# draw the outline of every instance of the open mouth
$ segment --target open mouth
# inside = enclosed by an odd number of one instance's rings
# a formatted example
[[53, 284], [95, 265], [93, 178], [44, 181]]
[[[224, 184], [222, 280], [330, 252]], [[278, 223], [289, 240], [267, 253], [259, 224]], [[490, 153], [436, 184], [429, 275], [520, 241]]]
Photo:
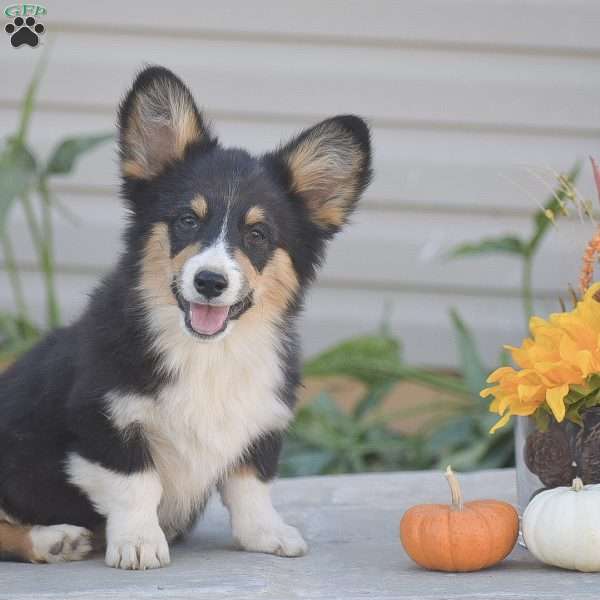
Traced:
[[195, 335], [203, 339], [209, 339], [214, 337], [225, 331], [230, 321], [235, 320], [242, 316], [253, 304], [252, 292], [250, 293], [240, 301], [232, 305], [215, 305], [211, 304], [190, 302], [183, 298], [174, 284], [173, 290], [180, 308], [184, 315], [185, 324], [188, 330]]
[[251, 295], [249, 295], [239, 302], [229, 306], [222, 306], [203, 304], [184, 301], [187, 306], [184, 313], [186, 327], [194, 334], [202, 338], [207, 339], [214, 337], [225, 331], [230, 321], [237, 319], [251, 307], [252, 301]]
[[223, 331], [226, 326], [229, 316], [230, 306], [214, 306], [203, 304], [190, 303], [189, 311], [187, 315], [190, 327], [196, 333], [205, 336], [211, 336]]

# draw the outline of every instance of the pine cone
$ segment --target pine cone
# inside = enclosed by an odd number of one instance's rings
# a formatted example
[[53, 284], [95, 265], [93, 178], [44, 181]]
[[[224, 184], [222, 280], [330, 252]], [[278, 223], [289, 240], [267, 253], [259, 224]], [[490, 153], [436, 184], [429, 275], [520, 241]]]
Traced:
[[580, 431], [577, 437], [578, 474], [585, 484], [593, 484], [600, 483], [600, 409], [592, 408], [583, 412], [583, 427]]
[[563, 429], [552, 425], [546, 432], [536, 431], [528, 435], [524, 453], [525, 462], [530, 471], [536, 475], [546, 487], [569, 486], [575, 475], [568, 437]]

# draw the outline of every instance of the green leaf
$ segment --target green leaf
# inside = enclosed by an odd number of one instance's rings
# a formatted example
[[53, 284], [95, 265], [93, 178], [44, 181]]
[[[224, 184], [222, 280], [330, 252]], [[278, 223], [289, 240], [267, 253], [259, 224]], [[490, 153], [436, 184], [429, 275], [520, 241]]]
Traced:
[[485, 469], [500, 468], [514, 466], [514, 433], [512, 428], [506, 428], [496, 433], [494, 436], [488, 437], [489, 444], [485, 453], [476, 466], [477, 469]]
[[469, 415], [454, 418], [448, 421], [431, 434], [428, 445], [430, 450], [435, 454], [444, 453], [451, 448], [460, 447], [470, 443], [473, 438], [473, 433], [475, 422], [474, 418]]
[[507, 349], [503, 348], [500, 353], [499, 356], [498, 363], [500, 367], [510, 366], [511, 364], [511, 355], [510, 353]]
[[60, 175], [67, 174], [71, 172], [80, 156], [107, 141], [113, 139], [113, 133], [78, 136], [65, 139], [57, 144], [53, 150], [48, 161], [45, 171], [47, 174]]
[[600, 405], [600, 390], [591, 388], [584, 386], [573, 386], [565, 399], [566, 411], [565, 418], [570, 421], [580, 426], [583, 426], [583, 418], [582, 414], [585, 410]]
[[346, 375], [359, 379], [368, 385], [380, 384], [397, 378], [400, 364], [400, 345], [396, 339], [386, 336], [362, 336], [353, 338], [334, 347], [307, 361], [304, 366], [304, 375], [313, 376]]
[[18, 197], [24, 194], [32, 187], [36, 173], [36, 162], [34, 157], [25, 145], [16, 139], [9, 139], [0, 156], [0, 235], [2, 235], [8, 215], [13, 204]]
[[461, 370], [465, 384], [470, 393], [475, 397], [479, 398], [479, 393], [486, 385], [487, 370], [484, 367], [474, 340], [472, 333], [461, 318], [456, 310], [452, 309], [450, 312], [451, 319], [454, 329]]
[[584, 401], [584, 408], [587, 409], [595, 407], [600, 405], [600, 390], [596, 390], [587, 396]]
[[34, 324], [27, 320], [5, 312], [0, 312], [0, 361], [13, 360], [32, 347], [39, 339], [41, 335], [40, 331]]
[[24, 144], [26, 139], [28, 130], [36, 99], [38, 87], [47, 65], [47, 54], [43, 53], [37, 64], [32, 78], [21, 103], [21, 110], [19, 126], [15, 138], [19, 143]]
[[351, 439], [355, 437], [358, 432], [357, 425], [350, 416], [341, 411], [333, 399], [327, 393], [322, 393], [313, 400], [299, 409], [291, 431], [295, 439], [300, 440], [309, 445], [317, 447], [333, 449], [345, 448]]
[[589, 386], [586, 382], [582, 385], [571, 384], [569, 387], [569, 393], [565, 400], [568, 402], [570, 398], [574, 397], [578, 398], [586, 396], [592, 392], [595, 388]]
[[461, 381], [454, 377], [433, 373], [426, 370], [402, 364], [400, 360], [400, 346], [397, 340], [388, 336], [361, 336], [343, 342], [307, 361], [304, 367], [304, 375], [311, 376], [346, 375], [359, 379], [369, 386], [381, 384], [392, 381], [411, 380], [447, 392], [463, 396], [468, 393], [466, 388]]
[[288, 452], [284, 453], [281, 467], [281, 471], [284, 476], [306, 476], [323, 474], [327, 472], [327, 468], [336, 457], [332, 452], [324, 450], [306, 450], [304, 451]]
[[[564, 186], [559, 184], [559, 186], [546, 202], [543, 207], [534, 214], [534, 232], [526, 247], [528, 254], [533, 254], [552, 222], [547, 215], [547, 211], [551, 211], [555, 215], [561, 215], [561, 204], [565, 202], [567, 198], [567, 191]], [[567, 175], [568, 180], [573, 184], [576, 180], [581, 170], [581, 163], [577, 162]]]
[[550, 416], [544, 407], [539, 407], [533, 414], [533, 416], [537, 429], [542, 432], [546, 432], [550, 425]]
[[464, 448], [462, 448], [443, 456], [439, 462], [437, 467], [442, 468], [450, 463], [458, 471], [467, 471], [476, 469], [487, 452], [489, 445], [489, 440], [484, 438]]
[[392, 388], [394, 384], [392, 381], [372, 386], [356, 405], [353, 412], [354, 418], [361, 418], [379, 406], [385, 399], [385, 398]]
[[564, 402], [566, 406], [569, 406], [574, 404], [580, 401], [585, 398], [585, 395], [574, 391], [572, 391], [564, 398]]
[[581, 398], [576, 402], [568, 406], [566, 410], [565, 419], [574, 423], [580, 426], [583, 426], [582, 412], [585, 408], [585, 398]]
[[18, 339], [20, 336], [19, 331], [19, 327], [17, 318], [10, 314], [5, 312], [0, 312], [0, 336], [2, 336], [2, 341], [12, 341]]
[[494, 238], [486, 238], [477, 243], [467, 243], [459, 245], [452, 249], [449, 254], [450, 258], [481, 255], [495, 253], [501, 253], [524, 256], [526, 252], [526, 244], [520, 239], [514, 236], [506, 236]]
[[454, 376], [435, 373], [428, 370], [405, 365], [401, 365], [396, 371], [396, 376], [400, 379], [416, 382], [441, 391], [461, 396], [469, 395], [469, 391], [461, 380]]
[[597, 389], [600, 389], [600, 375], [594, 374], [592, 374], [588, 379], [586, 383], [587, 386], [589, 386], [590, 391]]

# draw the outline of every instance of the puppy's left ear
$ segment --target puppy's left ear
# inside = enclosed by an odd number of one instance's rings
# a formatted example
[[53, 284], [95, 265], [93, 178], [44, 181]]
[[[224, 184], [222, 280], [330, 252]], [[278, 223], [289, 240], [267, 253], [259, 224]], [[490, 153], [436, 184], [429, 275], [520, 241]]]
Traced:
[[154, 66], [143, 70], [138, 75], [120, 107], [118, 121], [121, 170], [124, 177], [132, 179], [150, 179], [161, 173], [169, 164], [182, 158], [190, 144], [211, 143], [210, 132], [206, 126], [189, 90], [177, 76], [167, 69]]
[[268, 157], [277, 161], [285, 169], [289, 192], [303, 200], [313, 222], [328, 233], [335, 233], [344, 225], [371, 178], [371, 153], [369, 128], [363, 120], [353, 115], [345, 115], [328, 119], [305, 131], [282, 148]]

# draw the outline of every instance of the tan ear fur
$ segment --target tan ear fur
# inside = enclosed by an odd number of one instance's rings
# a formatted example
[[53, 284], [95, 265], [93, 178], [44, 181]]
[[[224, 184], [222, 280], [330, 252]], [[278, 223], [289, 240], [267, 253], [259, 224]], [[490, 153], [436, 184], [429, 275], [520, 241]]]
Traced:
[[281, 151], [281, 156], [287, 165], [291, 180], [291, 191], [304, 199], [314, 222], [321, 227], [327, 229], [339, 229], [346, 221], [361, 193], [368, 183], [370, 175], [370, 155], [368, 130], [363, 122], [355, 117], [341, 117], [325, 121], [302, 134]]
[[167, 165], [183, 157], [187, 147], [192, 143], [200, 142], [208, 136], [189, 90], [171, 73], [163, 69], [152, 68], [140, 74], [121, 109], [121, 143], [122, 171], [125, 176], [137, 179], [149, 179], [159, 174]]

